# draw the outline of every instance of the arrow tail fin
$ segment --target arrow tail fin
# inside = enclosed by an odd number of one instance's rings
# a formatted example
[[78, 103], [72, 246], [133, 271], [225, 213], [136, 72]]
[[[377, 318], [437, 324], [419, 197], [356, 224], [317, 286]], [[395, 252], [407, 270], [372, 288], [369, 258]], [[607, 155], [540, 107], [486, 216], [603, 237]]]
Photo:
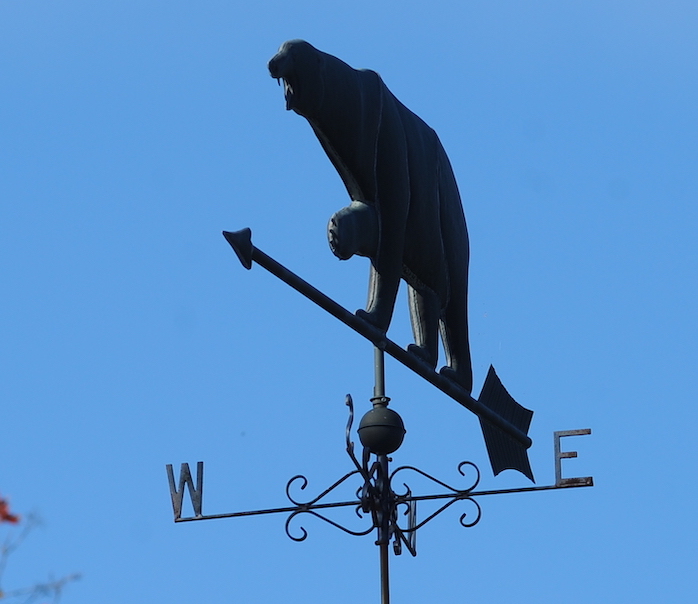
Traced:
[[[494, 475], [498, 474], [505, 469], [513, 469], [519, 471], [531, 480], [535, 482], [525, 446], [485, 420], [480, 419], [481, 427]], [[534, 412], [518, 404], [502, 384], [493, 367], [490, 367], [478, 401], [483, 404], [518, 428], [526, 435]]]

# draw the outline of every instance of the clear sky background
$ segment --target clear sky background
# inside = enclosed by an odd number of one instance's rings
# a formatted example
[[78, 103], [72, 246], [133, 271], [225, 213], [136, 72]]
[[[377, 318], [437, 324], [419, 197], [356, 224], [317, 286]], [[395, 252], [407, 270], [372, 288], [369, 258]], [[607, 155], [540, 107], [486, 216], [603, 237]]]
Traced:
[[[298, 545], [284, 534], [284, 516], [174, 524], [164, 464], [206, 462], [205, 514], [288, 505], [283, 488], [293, 474], [307, 475], [312, 496], [352, 469], [344, 450], [345, 393], [352, 393], [359, 414], [368, 409], [373, 384], [371, 345], [259, 267], [245, 272], [220, 232], [251, 226], [255, 244], [353, 311], [365, 304], [368, 262], [358, 258], [340, 264], [327, 248], [327, 218], [350, 200], [305, 119], [285, 111], [282, 89], [269, 77], [265, 63], [286, 39], [301, 38], [353, 65], [377, 70], [397, 97], [438, 131], [458, 178], [471, 239], [470, 318], [476, 394], [491, 363], [514, 398], [534, 412], [530, 457], [538, 485], [554, 483], [552, 431], [591, 427], [593, 434], [564, 441], [580, 458], [563, 462], [566, 476], [595, 476], [595, 488], [483, 498], [480, 524], [463, 530], [457, 505], [419, 531], [417, 557], [391, 557], [393, 602], [690, 602], [698, 599], [695, 465], [698, 237], [698, 3], [674, 0], [364, 2], [296, 2], [1, 0], [0, 21], [0, 489], [17, 513], [37, 512], [45, 522], [11, 559], [4, 577], [5, 590], [80, 571], [83, 579], [65, 588], [64, 603], [378, 602], [378, 552], [372, 537], [354, 538], [312, 518], [302, 520], [309, 539]], [[476, 417], [389, 358], [386, 389], [409, 432], [395, 459], [458, 485], [457, 463], [470, 459], [482, 469], [481, 488], [498, 489], [530, 484], [512, 470], [493, 478]], [[402, 346], [412, 342], [404, 294], [400, 297], [389, 335]], [[412, 491], [435, 490], [414, 480]]]

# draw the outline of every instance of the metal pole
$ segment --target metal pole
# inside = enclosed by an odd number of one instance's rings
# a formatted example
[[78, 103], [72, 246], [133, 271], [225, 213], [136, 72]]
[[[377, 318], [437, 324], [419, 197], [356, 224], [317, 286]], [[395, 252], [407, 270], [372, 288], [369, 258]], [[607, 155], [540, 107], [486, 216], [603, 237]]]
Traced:
[[381, 577], [381, 604], [389, 604], [390, 600], [389, 585], [389, 542], [380, 543], [380, 555]]
[[[377, 460], [379, 465], [376, 483], [379, 495], [378, 526], [377, 525], [378, 537], [376, 544], [379, 546], [380, 564], [381, 598], [381, 604], [389, 604], [390, 599], [389, 588], [389, 552], [391, 505], [388, 460], [387, 455], [378, 455]], [[389, 400], [385, 394], [385, 375], [384, 350], [375, 345], [374, 350], [374, 385], [372, 403], [376, 405], [387, 405]]]
[[390, 522], [392, 507], [389, 478], [388, 461], [387, 455], [378, 455], [379, 471], [379, 478], [378, 482], [380, 497], [380, 507], [377, 545], [379, 545], [380, 551], [381, 595], [381, 604], [389, 604], [390, 600], [389, 585], [389, 554], [390, 532]]
[[378, 347], [374, 347], [374, 371], [375, 375], [374, 390], [374, 398], [373, 400], [385, 398], [385, 380], [384, 357], [384, 351]]

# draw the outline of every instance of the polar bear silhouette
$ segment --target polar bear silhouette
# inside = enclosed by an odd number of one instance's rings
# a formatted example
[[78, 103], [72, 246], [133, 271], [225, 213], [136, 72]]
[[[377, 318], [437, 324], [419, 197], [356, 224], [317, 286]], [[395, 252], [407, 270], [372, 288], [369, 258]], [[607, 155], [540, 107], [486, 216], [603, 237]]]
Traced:
[[407, 348], [433, 370], [437, 365], [439, 329], [446, 357], [446, 365], [440, 372], [471, 392], [472, 374], [468, 329], [467, 307], [469, 243], [465, 217], [452, 167], [435, 131], [397, 99], [374, 71], [357, 69], [301, 40], [293, 40], [284, 43], [268, 65], [271, 76], [283, 82], [287, 108], [306, 118], [341, 178], [352, 202], [334, 214], [329, 221], [328, 238], [331, 250], [340, 259], [349, 259], [353, 254], [369, 257], [371, 264], [367, 307], [355, 313], [384, 332], [389, 328], [401, 277], [407, 283], [411, 322], [415, 342]]

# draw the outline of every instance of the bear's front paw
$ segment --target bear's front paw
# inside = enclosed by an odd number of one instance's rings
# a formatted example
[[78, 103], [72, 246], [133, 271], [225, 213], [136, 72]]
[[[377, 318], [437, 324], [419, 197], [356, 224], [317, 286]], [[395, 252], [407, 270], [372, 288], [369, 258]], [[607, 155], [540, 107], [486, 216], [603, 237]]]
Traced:
[[378, 321], [377, 313], [373, 312], [368, 312], [362, 309], [358, 309], [355, 313], [356, 316], [378, 329], [383, 333], [387, 332], [387, 327], [383, 327]]
[[472, 393], [472, 375], [465, 372], [459, 372], [449, 366], [445, 366], [440, 369], [439, 373], [444, 377], [456, 383], [469, 393]]
[[437, 360], [429, 351], [426, 347], [415, 344], [411, 344], [407, 346], [407, 350], [421, 361], [427, 365], [433, 370], [434, 370], [436, 366]]

